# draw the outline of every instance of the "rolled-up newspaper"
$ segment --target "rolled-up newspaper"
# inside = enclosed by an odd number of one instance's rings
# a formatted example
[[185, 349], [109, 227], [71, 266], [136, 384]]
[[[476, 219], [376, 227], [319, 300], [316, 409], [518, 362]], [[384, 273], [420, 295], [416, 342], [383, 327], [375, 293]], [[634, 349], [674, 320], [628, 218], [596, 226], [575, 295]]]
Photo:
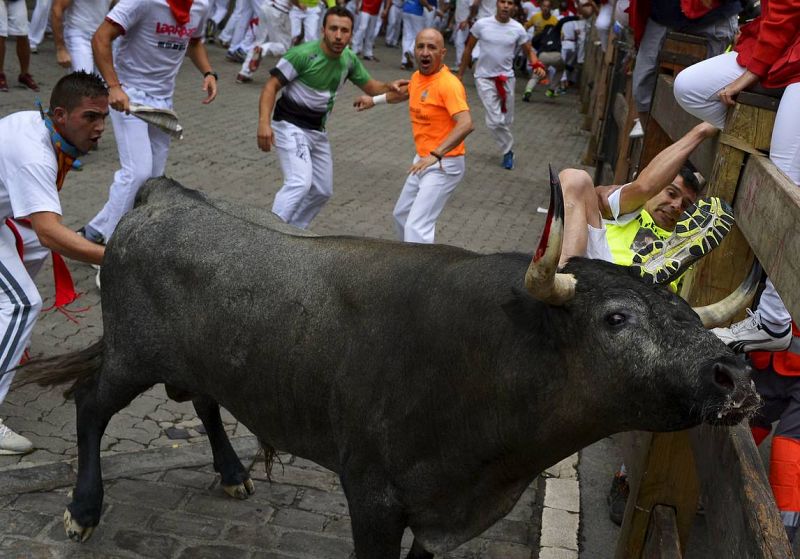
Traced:
[[169, 109], [163, 109], [139, 104], [131, 103], [129, 107], [130, 113], [140, 119], [161, 129], [175, 138], [182, 139], [183, 135], [183, 129], [178, 120], [178, 115], [173, 111]]

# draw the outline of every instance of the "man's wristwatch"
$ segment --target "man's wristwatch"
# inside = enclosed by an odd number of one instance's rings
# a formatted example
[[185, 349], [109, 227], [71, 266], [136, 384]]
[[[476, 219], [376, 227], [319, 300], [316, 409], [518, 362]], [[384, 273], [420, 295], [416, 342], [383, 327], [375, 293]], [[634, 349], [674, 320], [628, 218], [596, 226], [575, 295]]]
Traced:
[[215, 81], [219, 81], [219, 77], [217, 73], [213, 71], [208, 71], [203, 74], [203, 77], [213, 76], [215, 79]]

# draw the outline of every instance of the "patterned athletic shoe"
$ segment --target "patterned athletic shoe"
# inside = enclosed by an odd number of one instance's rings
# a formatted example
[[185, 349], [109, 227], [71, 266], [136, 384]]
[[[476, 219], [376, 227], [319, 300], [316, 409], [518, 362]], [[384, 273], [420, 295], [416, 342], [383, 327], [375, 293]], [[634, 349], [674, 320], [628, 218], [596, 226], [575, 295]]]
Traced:
[[734, 222], [733, 210], [725, 201], [715, 197], [699, 199], [696, 204], [684, 211], [671, 236], [665, 240], [658, 240], [638, 250], [634, 255], [632, 267], [642, 277], [653, 283], [664, 284], [670, 283], [682, 274], [695, 262], [717, 247], [730, 230]]

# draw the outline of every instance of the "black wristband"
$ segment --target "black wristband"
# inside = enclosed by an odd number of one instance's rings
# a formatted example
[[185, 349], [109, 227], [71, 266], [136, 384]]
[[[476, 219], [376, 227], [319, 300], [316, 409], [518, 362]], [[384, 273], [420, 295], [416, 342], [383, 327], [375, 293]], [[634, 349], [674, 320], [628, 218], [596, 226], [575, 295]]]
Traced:
[[219, 80], [219, 77], [217, 73], [213, 71], [208, 71], [203, 74], [203, 77], [213, 76], [215, 78], [215, 82]]
[[442, 159], [442, 156], [435, 151], [431, 150], [430, 155], [434, 156], [440, 163]]

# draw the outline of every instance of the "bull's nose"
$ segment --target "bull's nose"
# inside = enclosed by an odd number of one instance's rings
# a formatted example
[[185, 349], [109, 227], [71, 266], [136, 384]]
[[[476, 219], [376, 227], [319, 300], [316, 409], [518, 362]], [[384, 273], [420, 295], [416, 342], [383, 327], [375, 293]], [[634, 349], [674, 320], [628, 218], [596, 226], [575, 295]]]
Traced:
[[732, 369], [726, 365], [721, 363], [714, 363], [712, 370], [712, 376], [713, 382], [723, 393], [728, 394], [732, 393], [735, 389], [736, 385], [735, 380], [735, 375]]

